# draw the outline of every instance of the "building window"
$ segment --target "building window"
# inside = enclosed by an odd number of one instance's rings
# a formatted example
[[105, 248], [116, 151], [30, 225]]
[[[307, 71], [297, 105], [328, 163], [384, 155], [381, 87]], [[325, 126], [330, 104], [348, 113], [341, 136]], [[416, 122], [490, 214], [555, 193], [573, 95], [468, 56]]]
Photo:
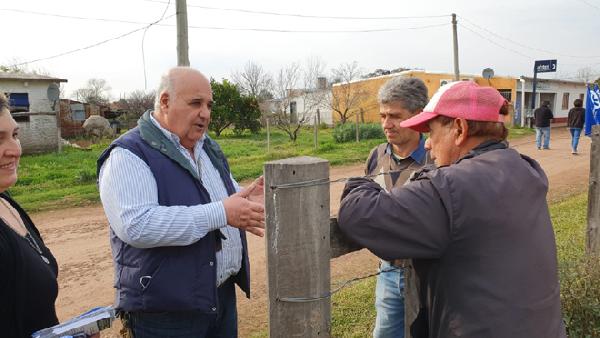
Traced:
[[296, 114], [297, 104], [295, 101], [291, 101], [293, 102], [290, 102], [290, 113], [292, 114]]
[[569, 105], [569, 93], [563, 93], [562, 104], [562, 109], [564, 110], [568, 109]]
[[29, 100], [28, 97], [28, 93], [10, 93], [6, 95], [8, 97], [10, 106], [10, 112], [13, 113], [25, 112], [29, 112], [30, 106]]
[[584, 95], [582, 92], [579, 96], [579, 97], [583, 102], [584, 100]]
[[498, 89], [499, 92], [507, 101], [512, 102], [511, 98], [512, 92], [512, 90], [510, 89]]
[[30, 116], [28, 115], [22, 115], [19, 113], [15, 114], [17, 115], [13, 115], [15, 122], [20, 123], [18, 122], [25, 123], [30, 122]]
[[76, 111], [72, 111], [71, 116], [73, 121], [85, 121], [86, 117], [85, 112], [84, 110], [74, 110]]
[[295, 101], [291, 101], [293, 102], [290, 102], [290, 122], [293, 123], [297, 123], [297, 104]]

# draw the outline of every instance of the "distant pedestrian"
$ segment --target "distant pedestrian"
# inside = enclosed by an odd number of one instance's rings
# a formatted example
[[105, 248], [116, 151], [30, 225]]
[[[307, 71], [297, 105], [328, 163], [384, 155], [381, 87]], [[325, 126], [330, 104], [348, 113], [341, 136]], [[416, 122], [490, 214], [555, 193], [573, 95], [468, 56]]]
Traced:
[[571, 109], [568, 114], [568, 127], [570, 131], [572, 138], [572, 154], [576, 155], [578, 153], [577, 149], [580, 136], [585, 120], [585, 108], [582, 108], [584, 102], [580, 99], [576, 99], [574, 102], [574, 108]]
[[[554, 117], [552, 111], [549, 107], [550, 105], [549, 101], [544, 101], [541, 107], [537, 108], [534, 112], [535, 121], [536, 137], [536, 145], [538, 150], [545, 149], [549, 149], [550, 137], [550, 125], [551, 121]], [[543, 143], [541, 142], [543, 137]]]

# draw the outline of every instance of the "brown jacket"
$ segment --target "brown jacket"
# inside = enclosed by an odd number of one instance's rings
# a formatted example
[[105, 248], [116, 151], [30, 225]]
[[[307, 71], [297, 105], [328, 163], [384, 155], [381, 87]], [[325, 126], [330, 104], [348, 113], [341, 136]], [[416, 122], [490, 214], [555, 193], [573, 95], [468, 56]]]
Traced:
[[463, 337], [562, 338], [566, 336], [561, 315], [555, 240], [546, 200], [548, 180], [538, 163], [501, 143], [488, 142], [483, 144], [452, 165], [436, 169], [424, 169], [407, 185], [387, 193], [377, 184], [367, 179], [352, 179], [346, 185], [339, 214], [339, 227], [353, 240], [383, 259], [412, 258], [418, 276], [424, 283], [423, 295], [426, 300], [426, 307], [411, 328], [414, 337]]
[[[431, 161], [428, 152], [424, 149], [425, 138], [421, 137], [418, 148], [407, 158], [399, 161], [394, 158], [390, 143], [385, 143], [381, 144], [372, 150], [366, 162], [365, 169], [365, 175], [377, 175], [382, 173], [386, 173], [375, 178], [375, 182], [381, 182], [387, 191], [400, 187], [407, 183], [410, 176]], [[405, 325], [404, 338], [413, 338], [410, 331], [411, 324], [416, 320], [422, 303], [419, 299], [419, 281], [415, 273], [412, 262], [409, 258], [404, 260], [396, 260], [389, 262], [396, 266], [401, 266], [404, 276], [404, 321]]]

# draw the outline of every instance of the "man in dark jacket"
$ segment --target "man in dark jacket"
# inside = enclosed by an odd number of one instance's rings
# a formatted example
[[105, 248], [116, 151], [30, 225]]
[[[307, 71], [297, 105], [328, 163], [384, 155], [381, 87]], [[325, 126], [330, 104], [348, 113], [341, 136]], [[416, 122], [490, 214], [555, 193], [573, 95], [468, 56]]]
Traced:
[[536, 137], [536, 145], [539, 151], [542, 149], [542, 138], [543, 140], [543, 149], [548, 150], [550, 141], [550, 127], [551, 121], [554, 117], [550, 107], [549, 109], [550, 103], [549, 101], [544, 101], [541, 107], [537, 108], [534, 112], [535, 121]]
[[567, 125], [570, 131], [572, 138], [572, 154], [578, 154], [577, 148], [581, 132], [585, 122], [585, 108], [582, 107], [583, 103], [581, 99], [575, 99], [574, 102], [574, 108], [571, 109], [568, 114], [568, 123]]
[[426, 145], [438, 168], [428, 167], [416, 173], [408, 184], [388, 193], [371, 180], [362, 178], [351, 179], [345, 187], [339, 215], [339, 226], [350, 238], [383, 259], [412, 258], [414, 267], [420, 280], [422, 296], [426, 301], [411, 329], [413, 336], [442, 338], [461, 337], [562, 338], [566, 336], [561, 314], [555, 240], [546, 200], [548, 180], [538, 163], [508, 147], [505, 140], [508, 133], [502, 121], [508, 110], [505, 100], [495, 89], [478, 85], [467, 80], [444, 85], [433, 97], [422, 113], [400, 124], [421, 132], [431, 131]]

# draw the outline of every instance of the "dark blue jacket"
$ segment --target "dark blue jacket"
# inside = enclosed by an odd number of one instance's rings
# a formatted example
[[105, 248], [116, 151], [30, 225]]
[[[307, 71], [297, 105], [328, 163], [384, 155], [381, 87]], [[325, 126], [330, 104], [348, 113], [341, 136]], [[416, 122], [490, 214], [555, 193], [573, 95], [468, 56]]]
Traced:
[[[120, 240], [111, 229], [111, 244], [115, 267], [116, 308], [126, 311], [174, 311], [197, 310], [207, 313], [217, 313], [216, 264], [216, 251], [220, 249], [220, 242], [223, 236], [219, 230], [212, 231], [196, 242], [188, 246], [161, 247], [142, 249], [133, 247]], [[157, 127], [153, 125], [146, 114], [140, 120], [138, 126], [115, 140], [101, 156], [98, 161], [98, 172], [114, 147], [125, 148], [146, 162], [152, 171], [157, 184], [159, 205], [166, 206], [182, 205], [188, 206], [211, 203], [209, 194], [185, 158]], [[236, 192], [230, 177], [229, 166], [218, 145], [207, 137], [203, 148], [220, 174], [229, 195]], [[243, 248], [242, 266], [237, 275], [231, 277], [249, 297], [249, 265], [245, 232], [240, 230]]]

